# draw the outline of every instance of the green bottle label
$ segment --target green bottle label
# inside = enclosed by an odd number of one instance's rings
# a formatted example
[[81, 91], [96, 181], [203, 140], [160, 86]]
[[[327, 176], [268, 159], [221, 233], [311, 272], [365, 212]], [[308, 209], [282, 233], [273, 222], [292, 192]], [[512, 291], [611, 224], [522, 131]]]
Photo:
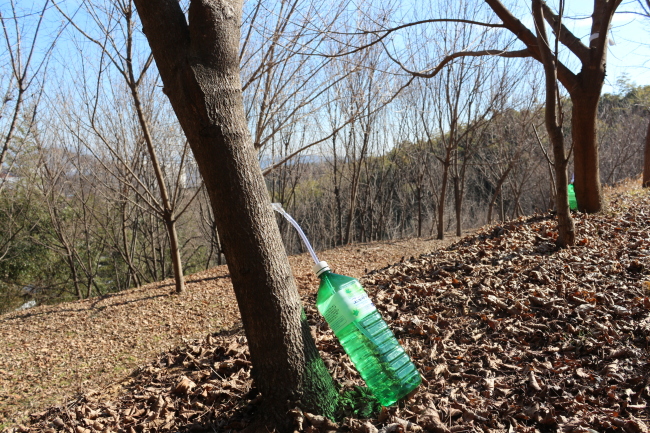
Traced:
[[363, 288], [358, 282], [354, 281], [347, 284], [343, 285], [341, 289], [323, 303], [323, 315], [331, 328], [335, 334], [353, 322], [362, 319], [371, 313], [376, 309], [374, 305]]

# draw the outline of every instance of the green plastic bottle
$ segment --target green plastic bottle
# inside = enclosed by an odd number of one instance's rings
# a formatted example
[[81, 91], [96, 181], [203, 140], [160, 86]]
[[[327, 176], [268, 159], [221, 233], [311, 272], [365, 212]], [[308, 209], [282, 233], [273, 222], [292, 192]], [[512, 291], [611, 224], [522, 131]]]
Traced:
[[369, 388], [383, 406], [390, 406], [413, 391], [421, 382], [421, 376], [414, 365], [384, 321], [374, 305], [357, 279], [332, 273], [326, 262], [320, 262], [314, 266], [314, 271], [321, 280], [317, 297], [317, 307], [328, 323]]
[[574, 185], [569, 183], [568, 188], [568, 198], [570, 209], [571, 210], [576, 210], [578, 209], [577, 200], [575, 194]]

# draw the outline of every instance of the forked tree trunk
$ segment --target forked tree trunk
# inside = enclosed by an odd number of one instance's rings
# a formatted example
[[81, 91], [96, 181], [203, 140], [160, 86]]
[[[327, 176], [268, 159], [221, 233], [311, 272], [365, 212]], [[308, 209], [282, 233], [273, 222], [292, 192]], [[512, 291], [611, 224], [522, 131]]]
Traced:
[[[563, 25], [561, 16], [557, 15], [545, 2], [537, 3], [533, 0], [533, 8], [539, 9], [540, 25], [545, 26], [544, 19], [554, 30], [555, 34], [559, 36], [559, 42], [569, 49], [579, 60], [582, 69], [576, 74], [559, 60], [555, 58], [555, 70], [556, 76], [570, 94], [573, 105], [572, 136], [574, 149], [575, 191], [579, 209], [591, 213], [602, 211], [604, 204], [599, 176], [596, 124], [597, 106], [605, 76], [605, 70], [607, 55], [607, 37], [613, 16], [623, 0], [594, 0], [589, 44], [585, 45]], [[526, 45], [526, 50], [499, 54], [506, 57], [530, 56], [544, 64], [542, 50], [551, 46], [539, 44], [536, 36], [498, 0], [484, 0], [502, 21], [504, 26]]]
[[650, 188], [650, 122], [648, 122], [648, 131], [645, 135], [645, 149], [643, 161], [643, 188]]
[[140, 98], [138, 86], [137, 82], [135, 78], [131, 60], [128, 63], [128, 78], [127, 83], [131, 91], [132, 97], [141, 129], [147, 148], [148, 153], [160, 192], [161, 203], [163, 208], [163, 219], [170, 242], [170, 253], [174, 275], [175, 285], [175, 292], [179, 294], [184, 292], [185, 288], [183, 271], [176, 227], [176, 217], [167, 188], [165, 178], [156, 153], [152, 137]]
[[253, 367], [253, 378], [263, 397], [262, 415], [266, 425], [279, 431], [294, 431], [286, 413], [298, 403], [304, 410], [332, 416], [336, 407], [337, 394], [332, 380], [317, 351], [302, 309], [300, 300], [249, 133], [244, 112], [239, 69], [239, 44], [242, 0], [192, 0], [189, 10], [189, 26], [177, 0], [136, 0], [136, 5], [168, 97], [190, 144], [210, 198], [248, 341]]
[[489, 225], [492, 221], [492, 217], [494, 205], [496, 202], [497, 198], [501, 195], [503, 186], [509, 174], [512, 170], [517, 162], [521, 154], [521, 150], [518, 150], [514, 157], [510, 161], [506, 169], [501, 175], [497, 181], [495, 189], [488, 207], [488, 211], [487, 222]]
[[130, 281], [132, 279], [136, 288], [141, 285], [137, 270], [133, 262], [129, 244], [128, 240], [127, 229], [126, 201], [123, 201], [121, 205], [121, 224], [122, 244], [124, 252], [122, 255], [129, 269], [129, 279], [127, 279], [127, 288], [131, 288]]

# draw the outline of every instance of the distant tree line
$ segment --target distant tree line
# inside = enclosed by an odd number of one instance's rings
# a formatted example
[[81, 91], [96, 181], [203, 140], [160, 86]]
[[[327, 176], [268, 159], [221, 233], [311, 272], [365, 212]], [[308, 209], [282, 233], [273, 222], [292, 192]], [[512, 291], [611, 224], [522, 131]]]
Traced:
[[[524, 109], [507, 108], [494, 114], [481, 125], [460, 125], [461, 134], [474, 129], [451, 153], [450, 164], [451, 180], [444, 203], [440, 201], [442, 178], [444, 173], [447, 136], [426, 137], [415, 141], [398, 141], [383, 152], [377, 152], [353, 163], [344, 155], [335, 160], [331, 156], [320, 159], [297, 160], [274, 171], [266, 180], [273, 200], [283, 202], [286, 208], [302, 226], [316, 248], [323, 249], [351, 243], [419, 236], [436, 238], [440, 224], [444, 233], [460, 234], [464, 231], [490, 222], [506, 220], [554, 209], [554, 193], [549, 146], [543, 126], [543, 106], [537, 102]], [[643, 149], [646, 131], [650, 98], [650, 86], [638, 87], [622, 80], [619, 93], [604, 95], [599, 106], [598, 124], [601, 137], [601, 178], [606, 186], [640, 174], [643, 166]], [[290, 225], [280, 220], [286, 245], [291, 253], [305, 251], [300, 239]], [[359, 177], [359, 201], [353, 204], [350, 198], [355, 176]], [[440, 208], [444, 208], [443, 219], [439, 221]], [[352, 229], [348, 235], [346, 229], [349, 225]]]
[[[245, 5], [240, 57], [247, 121], [272, 200], [281, 202], [302, 226], [317, 249], [414, 236], [439, 238], [490, 222], [554, 208], [553, 155], [544, 122], [540, 69], [531, 60], [491, 57], [464, 57], [429, 79], [407, 74], [379, 43], [356, 51], [348, 48], [373, 42], [374, 34], [355, 31], [373, 24], [371, 15], [360, 17], [340, 4], [326, 14], [309, 0], [272, 3], [252, 2]], [[197, 165], [167, 99], [160, 93], [161, 81], [131, 2], [95, 0], [72, 12], [47, 1], [28, 10], [14, 7], [2, 11], [4, 52], [0, 80], [3, 95], [0, 122], [0, 312], [11, 311], [31, 299], [43, 303], [100, 296], [173, 276], [175, 291], [183, 291], [183, 275], [224, 263], [223, 247]], [[650, 88], [621, 79], [616, 93], [602, 96], [598, 110], [601, 182], [611, 184], [641, 172], [650, 101]], [[438, 43], [417, 52], [417, 60], [426, 62], [475, 42], [499, 44], [499, 35], [469, 26], [445, 27], [437, 28]], [[288, 253], [304, 251], [299, 239], [286, 222], [279, 220]], [[469, 19], [480, 19], [481, 10], [459, 2], [456, 13]], [[571, 100], [563, 94], [564, 115], [570, 117]], [[565, 120], [564, 134], [570, 149], [571, 123]]]

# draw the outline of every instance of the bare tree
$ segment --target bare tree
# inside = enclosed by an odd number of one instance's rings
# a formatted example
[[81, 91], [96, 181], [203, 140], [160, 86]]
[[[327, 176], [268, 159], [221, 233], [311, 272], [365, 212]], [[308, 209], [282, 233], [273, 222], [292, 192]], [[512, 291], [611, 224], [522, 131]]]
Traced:
[[[245, 110], [255, 147], [258, 151], [265, 176], [310, 149], [314, 149], [329, 140], [355, 118], [346, 118], [329, 129], [320, 125], [323, 111], [327, 110], [332, 101], [333, 89], [348, 76], [357, 72], [357, 68], [340, 68], [325, 52], [333, 50], [327, 42], [328, 31], [334, 27], [338, 18], [345, 12], [344, 4], [334, 4], [331, 10], [323, 11], [323, 4], [308, 0], [292, 0], [272, 3], [257, 2], [245, 3], [244, 10], [243, 35], [240, 51]], [[270, 147], [275, 137], [281, 134], [281, 141], [291, 141], [281, 156]]]
[[[603, 199], [599, 173], [599, 159], [596, 120], [598, 103], [604, 81], [607, 51], [607, 36], [613, 15], [623, 0], [595, 0], [594, 5], [589, 45], [585, 45], [562, 24], [561, 15], [553, 11], [545, 2], [541, 3], [544, 18], [554, 31], [557, 45], [562, 44], [576, 57], [580, 65], [580, 72], [576, 73], [561, 61], [556, 62], [557, 78], [568, 92], [572, 102], [571, 128], [575, 171], [575, 189], [580, 211], [597, 212], [603, 208]], [[462, 57], [493, 56], [519, 58], [530, 57], [543, 64], [542, 51], [537, 36], [529, 29], [499, 0], [486, 0], [486, 4], [501, 21], [501, 24], [462, 18], [444, 18], [423, 20], [405, 24], [392, 28], [383, 28], [363, 31], [375, 35], [375, 39], [366, 45], [355, 47], [342, 55], [360, 50], [377, 43], [386, 44], [388, 37], [403, 29], [438, 22], [454, 22], [463, 25], [474, 25], [489, 28], [505, 28], [519, 41], [523, 43], [525, 48], [511, 51], [509, 43], [505, 48], [476, 50], [466, 49], [452, 53], [446, 53], [440, 62], [433, 66], [420, 71], [408, 67], [395, 56], [391, 55], [394, 61], [406, 72], [416, 77], [431, 78], [435, 76], [449, 64]]]
[[210, 198], [234, 287], [254, 367], [254, 379], [263, 396], [263, 414], [268, 425], [282, 431], [294, 430], [285, 414], [299, 401], [305, 409], [332, 416], [336, 404], [336, 392], [332, 380], [319, 356], [303, 313], [293, 277], [270, 205], [266, 188], [246, 123], [241, 88], [239, 58], [239, 40], [242, 3], [233, 1], [194, 0], [189, 7], [189, 24], [177, 1], [171, 0], [137, 0], [136, 5], [168, 97], [189, 141]]
[[[4, 166], [13, 140], [19, 127], [23, 129], [23, 137], [28, 135], [36, 120], [35, 116], [43, 90], [43, 76], [56, 39], [47, 45], [44, 53], [41, 52], [40, 42], [43, 21], [50, 1], [45, 1], [42, 7], [33, 14], [25, 11], [17, 11], [15, 1], [11, 0], [9, 4], [11, 12], [11, 16], [5, 16], [0, 10], [0, 20], [2, 27], [6, 51], [3, 57], [9, 67], [9, 76], [0, 76], [0, 82], [2, 86], [2, 99], [0, 103], [0, 126], [2, 133], [0, 147], [0, 186], [1, 192], [11, 168], [11, 164], [6, 170]], [[4, 123], [3, 117], [9, 115], [8, 123]], [[32, 87], [36, 87], [36, 91], [30, 94]], [[19, 154], [19, 147], [12, 151]], [[29, 22], [29, 18], [34, 18], [34, 23]], [[17, 146], [25, 141], [18, 141]]]
[[[49, 130], [43, 134], [39, 133], [35, 134], [39, 155], [39, 163], [37, 170], [36, 186], [46, 207], [49, 223], [42, 231], [48, 232], [46, 238], [34, 238], [35, 242], [45, 242], [44, 245], [62, 258], [67, 267], [74, 295], [80, 300], [94, 295], [101, 295], [102, 291], [97, 282], [100, 258], [104, 253], [106, 245], [103, 233], [95, 230], [96, 226], [93, 220], [98, 197], [92, 193], [92, 164], [79, 148], [79, 144], [68, 146], [65, 138], [58, 134], [51, 122]], [[59, 144], [46, 146], [46, 142]]]
[[534, 103], [532, 98], [529, 103], [521, 106], [520, 110], [510, 107], [502, 111], [492, 119], [483, 138], [485, 142], [480, 155], [481, 162], [476, 165], [489, 185], [490, 198], [488, 206], [487, 222], [492, 223], [495, 205], [500, 197], [503, 204], [503, 191], [507, 181], [522, 163], [526, 156], [533, 159], [538, 155], [531, 155], [529, 149], [535, 144], [530, 124], [536, 120], [537, 111], [533, 107]]
[[644, 152], [639, 152], [639, 146], [644, 147], [647, 129], [648, 113], [650, 109], [650, 86], [634, 86], [627, 77], [623, 76], [617, 80], [617, 92], [603, 95], [599, 107], [599, 133], [602, 138], [601, 151], [601, 171], [604, 184], [614, 184], [626, 178], [632, 178], [643, 168], [644, 160]]
[[[176, 176], [170, 176], [166, 174], [158, 153], [151, 128], [150, 112], [142, 98], [142, 87], [153, 60], [151, 53], [145, 54], [140, 60], [136, 56], [136, 28], [135, 11], [131, 0], [121, 0], [102, 5], [89, 2], [84, 4], [87, 13], [100, 31], [99, 37], [94, 37], [75, 23], [75, 21], [59, 8], [59, 10], [74, 27], [87, 39], [99, 47], [122, 78], [129, 89], [133, 105], [140, 129], [142, 140], [146, 147], [152, 172], [155, 176], [158, 197], [154, 197], [147, 189], [147, 203], [164, 222], [169, 240], [169, 248], [175, 281], [176, 293], [184, 292], [183, 268], [177, 230], [177, 221], [184, 207], [179, 208], [180, 190], [180, 179], [185, 161], [185, 149], [181, 154]], [[112, 34], [111, 29], [122, 28], [122, 34]]]
[[[21, 261], [25, 264], [29, 257], [21, 257], [20, 248], [30, 242], [32, 230], [38, 225], [34, 216], [41, 209], [37, 191], [33, 188], [35, 175], [33, 131], [39, 119], [38, 111], [42, 103], [49, 61], [57, 40], [59, 29], [44, 29], [48, 14], [49, 1], [25, 4], [11, 0], [2, 5], [0, 12], [0, 21], [2, 28], [0, 35], [0, 119], [0, 201], [2, 205], [0, 212], [0, 262]], [[10, 283], [6, 274], [2, 286]], [[21, 265], [21, 269], [28, 269], [29, 265]]]
[[351, 108], [354, 113], [363, 112], [364, 116], [359, 118], [358, 122], [351, 124], [345, 142], [348, 165], [350, 169], [350, 177], [349, 194], [344, 239], [345, 245], [353, 242], [353, 230], [358, 202], [358, 196], [362, 172], [362, 167], [368, 156], [370, 144], [370, 140], [375, 118], [373, 111], [373, 105], [377, 103], [375, 99], [376, 93], [375, 83], [377, 72], [376, 65], [370, 64], [347, 82], [348, 86], [344, 91], [351, 97]]
[[[551, 51], [551, 45], [547, 36], [544, 19], [549, 14], [553, 14], [548, 9], [544, 9], [545, 5], [542, 0], [532, 0], [533, 15], [537, 34], [537, 46], [539, 50], [545, 73], [545, 124], [552, 146], [555, 178], [556, 206], [558, 221], [558, 237], [556, 241], [558, 245], [564, 247], [573, 245], [575, 241], [575, 226], [570, 213], [568, 198], [568, 176], [567, 169], [569, 158], [566, 152], [562, 127], [562, 109], [558, 86], [558, 67], [559, 69], [557, 42], [555, 46], [555, 52]], [[552, 15], [556, 21], [551, 20], [557, 34], [561, 34], [561, 19], [563, 12], [563, 1], [560, 0], [560, 12], [558, 16]], [[599, 204], [596, 210], [601, 210]], [[577, 144], [574, 140], [574, 149]]]
[[[471, 159], [480, 134], [488, 115], [494, 111], [498, 112], [501, 105], [500, 101], [505, 95], [503, 88], [504, 80], [496, 80], [494, 89], [490, 91], [484, 86], [491, 80], [481, 66], [472, 63], [471, 59], [466, 62], [462, 61], [448, 68], [434, 80], [428, 81], [426, 86], [431, 88], [431, 94], [422, 96], [422, 104], [428, 105], [430, 109], [422, 108], [422, 127], [426, 134], [431, 152], [440, 164], [441, 178], [437, 203], [437, 239], [443, 239], [445, 231], [445, 210], [448, 199], [447, 195], [450, 182], [454, 188], [454, 196], [456, 207], [456, 226], [457, 234], [461, 229], [460, 217], [462, 205], [462, 194], [467, 165]], [[426, 118], [428, 111], [433, 118], [433, 122]]]
[[[426, 125], [423, 129], [423, 122], [431, 117], [432, 105], [436, 103], [429, 93], [429, 82], [419, 81], [410, 86], [398, 99], [397, 111], [399, 115], [394, 140], [397, 144], [391, 155], [391, 162], [397, 166], [398, 175], [393, 189], [397, 190], [400, 201], [406, 202], [399, 205], [403, 214], [408, 214], [408, 209], [415, 207], [416, 211], [416, 233], [418, 237], [423, 236], [426, 221], [431, 220], [430, 232], [433, 233], [436, 226], [437, 213], [434, 211], [439, 204], [437, 200], [440, 189], [438, 184], [434, 185], [436, 156], [433, 151], [430, 136], [432, 126]], [[404, 189], [400, 187], [400, 182], [404, 182], [413, 195], [412, 199], [399, 194]]]
[[[529, 56], [541, 62], [544, 66], [547, 75], [550, 71], [547, 48], [551, 45], [543, 46], [540, 37], [541, 27], [547, 22], [553, 30], [556, 37], [555, 47], [560, 43], [567, 47], [580, 63], [582, 71], [575, 73], [556, 58], [553, 62], [557, 77], [571, 97], [572, 105], [571, 127], [575, 174], [575, 189], [580, 211], [597, 212], [603, 208], [603, 200], [599, 172], [599, 159], [596, 120], [598, 103], [604, 81], [607, 50], [607, 36], [612, 18], [621, 1], [594, 0], [589, 46], [586, 46], [562, 24], [562, 12], [556, 13], [544, 2], [532, 2], [533, 15], [537, 31], [537, 37], [529, 30], [498, 0], [485, 1], [502, 21], [504, 26], [525, 44], [526, 48], [518, 54]], [[567, 213], [568, 219], [560, 224], [566, 226], [565, 241], [569, 241], [571, 236], [570, 215]], [[558, 196], [558, 214], [560, 218], [560, 207], [564, 207], [563, 197]], [[536, 13], [545, 20], [539, 23], [535, 18]], [[547, 43], [551, 43], [547, 37], [541, 36]], [[549, 131], [549, 136], [553, 136], [557, 133]], [[556, 172], [562, 168], [556, 165]], [[561, 218], [565, 218], [563, 210]], [[568, 246], [571, 242], [563, 242]], [[558, 185], [561, 180], [556, 178]], [[547, 105], [547, 110], [553, 110]]]
[[[241, 45], [240, 54], [246, 115], [253, 135], [253, 142], [256, 149], [261, 149], [283, 130], [297, 130], [296, 125], [318, 112], [324, 102], [322, 96], [337, 81], [324, 79], [322, 75], [331, 60], [326, 57], [316, 55], [323, 42], [325, 31], [333, 23], [320, 21], [328, 16], [320, 14], [316, 5], [310, 0], [292, 0], [274, 3], [254, 2], [245, 5], [246, 10], [243, 25], [244, 36]], [[323, 31], [311, 31], [318, 25]], [[300, 148], [308, 148], [311, 143], [305, 143]]]
[[[352, 54], [343, 61], [335, 63], [327, 70], [338, 79], [328, 92], [329, 102], [326, 113], [330, 132], [327, 142], [331, 144], [331, 156], [327, 161], [332, 171], [334, 201], [335, 201], [337, 244], [349, 244], [354, 242], [357, 234], [355, 228], [361, 228], [360, 223], [359, 193], [363, 182], [363, 170], [374, 144], [373, 139], [377, 125], [377, 120], [385, 108], [399, 93], [404, 87], [399, 81], [389, 80], [390, 73], [386, 66], [386, 59], [379, 47], [372, 47], [368, 50]], [[347, 43], [338, 41], [330, 51], [342, 51]]]

